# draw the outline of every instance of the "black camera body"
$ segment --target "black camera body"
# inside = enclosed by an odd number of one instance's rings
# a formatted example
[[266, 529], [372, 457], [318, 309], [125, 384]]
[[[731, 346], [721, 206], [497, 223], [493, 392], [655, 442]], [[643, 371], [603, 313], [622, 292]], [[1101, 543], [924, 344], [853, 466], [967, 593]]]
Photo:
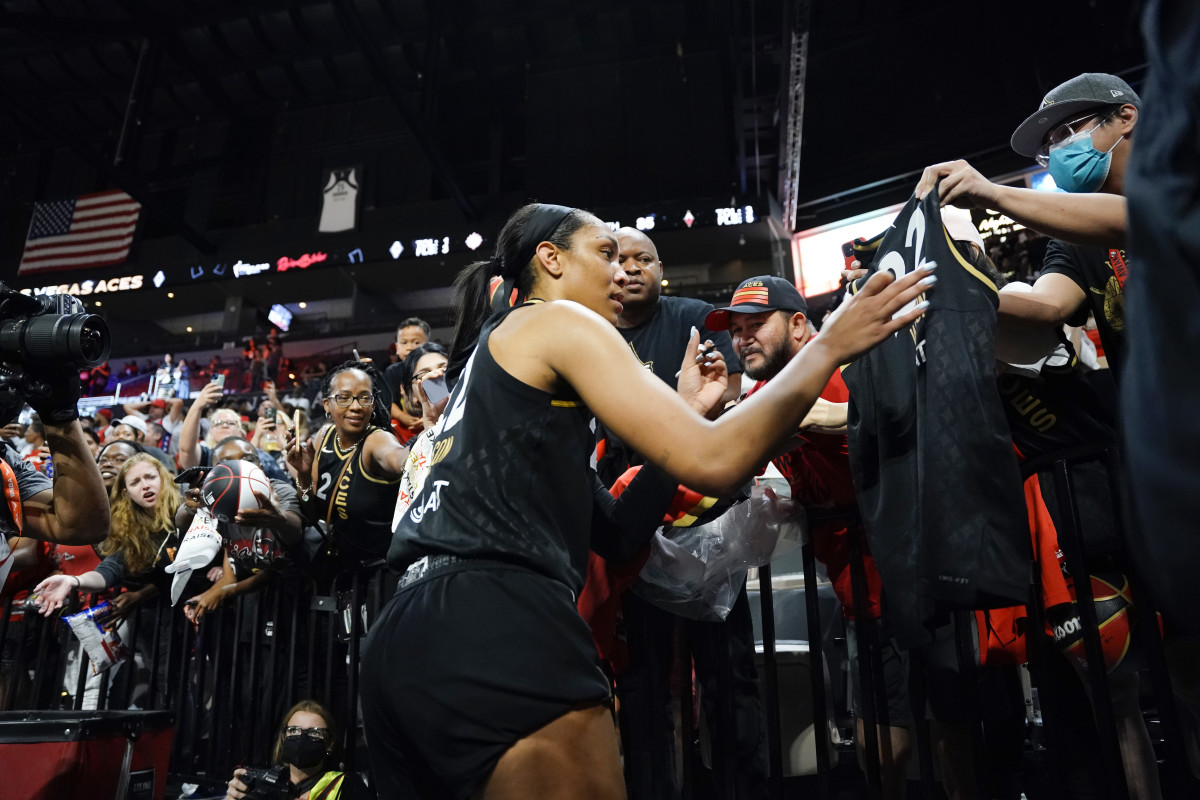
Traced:
[[287, 764], [280, 764], [268, 769], [246, 768], [244, 774], [238, 779], [248, 788], [244, 795], [247, 799], [260, 800], [290, 800], [299, 796], [297, 789], [290, 781], [290, 770]]
[[48, 396], [50, 391], [46, 384], [30, 376], [30, 369], [41, 374], [77, 374], [79, 369], [99, 366], [109, 357], [111, 343], [110, 331], [103, 318], [86, 312], [81, 301], [70, 295], [26, 295], [0, 282], [0, 411], [0, 426], [12, 422], [27, 399]]

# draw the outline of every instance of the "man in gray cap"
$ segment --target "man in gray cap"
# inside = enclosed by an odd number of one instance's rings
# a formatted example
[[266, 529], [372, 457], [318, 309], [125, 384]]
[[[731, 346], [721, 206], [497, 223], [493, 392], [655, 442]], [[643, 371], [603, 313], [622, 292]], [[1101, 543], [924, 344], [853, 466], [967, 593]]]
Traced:
[[1048, 168], [1057, 185], [1069, 195], [992, 184], [964, 160], [928, 166], [915, 192], [921, 198], [937, 184], [941, 203], [996, 209], [1028, 227], [1053, 238], [1047, 248], [1040, 276], [1030, 293], [1001, 295], [999, 313], [1001, 322], [1083, 325], [1092, 310], [1114, 377], [1118, 379], [1124, 342], [1124, 287], [1129, 270], [1129, 257], [1124, 248], [1126, 223], [1125, 174], [1132, 145], [1132, 137], [1142, 106], [1141, 99], [1124, 80], [1105, 73], [1084, 73], [1047, 92], [1038, 109], [1017, 128], [1010, 141], [1013, 149]]

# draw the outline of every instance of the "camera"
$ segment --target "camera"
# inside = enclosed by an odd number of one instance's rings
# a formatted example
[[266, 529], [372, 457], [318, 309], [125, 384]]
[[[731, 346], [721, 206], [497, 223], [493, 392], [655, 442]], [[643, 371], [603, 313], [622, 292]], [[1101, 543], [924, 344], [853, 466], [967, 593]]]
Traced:
[[248, 788], [244, 797], [256, 800], [287, 800], [298, 797], [297, 787], [290, 783], [289, 777], [290, 773], [289, 767], [285, 763], [266, 769], [246, 768], [244, 774], [238, 779]]
[[75, 367], [96, 367], [107, 359], [111, 347], [108, 326], [100, 316], [85, 313], [83, 304], [71, 295], [25, 295], [0, 282], [0, 360], [21, 363], [69, 364]]
[[44, 383], [30, 377], [26, 368], [35, 367], [44, 374], [65, 370], [74, 375], [79, 369], [98, 366], [108, 358], [111, 344], [108, 326], [100, 316], [86, 313], [81, 302], [71, 295], [25, 295], [0, 282], [0, 363], [0, 424], [6, 424], [16, 416], [25, 399], [49, 396], [50, 388]]

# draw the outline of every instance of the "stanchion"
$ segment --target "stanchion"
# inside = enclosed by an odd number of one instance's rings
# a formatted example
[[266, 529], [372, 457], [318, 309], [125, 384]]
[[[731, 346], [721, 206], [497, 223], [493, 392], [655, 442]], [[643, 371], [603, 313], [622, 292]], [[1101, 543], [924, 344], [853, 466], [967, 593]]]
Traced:
[[[818, 788], [821, 797], [828, 797], [830, 790], [830, 775], [829, 750], [827, 746], [829, 731], [829, 718], [825, 682], [823, 638], [819, 607], [818, 580], [811, 538], [802, 546], [802, 560], [810, 666], [810, 673], [816, 746], [816, 757]], [[813, 519], [810, 515], [808, 531], [812, 530]]]
[[764, 651], [764, 667], [769, 769], [769, 787], [774, 800], [782, 800], [783, 765], [779, 703], [779, 683], [776, 653], [776, 638], [771, 567], [767, 564], [759, 567], [758, 576], [760, 591], [761, 623]]
[[345, 713], [343, 753], [347, 771], [352, 771], [354, 767], [357, 736], [359, 640], [363, 622], [360, 615], [361, 585], [362, 570], [356, 568], [351, 579], [351, 593], [349, 639], [349, 668], [347, 700], [347, 708]]
[[877, 798], [882, 796], [882, 784], [878, 730], [879, 715], [876, 705], [875, 678], [872, 661], [872, 656], [877, 646], [874, 621], [871, 617], [869, 604], [867, 599], [868, 591], [861, 550], [856, 539], [850, 536], [850, 570], [855, 616], [854, 630], [858, 652], [858, 665], [860, 688], [860, 701], [863, 713], [864, 747], [864, 757], [868, 786], [871, 795]]
[[694, 714], [694, 703], [692, 679], [692, 660], [686, 627], [675, 620], [673, 626], [679, 641], [678, 656], [678, 676], [680, 684], [680, 706], [682, 750], [681, 754], [682, 782], [682, 800], [693, 800], [693, 792], [695, 777], [695, 770], [693, 760], [693, 744], [695, 739]]
[[1127, 782], [1121, 757], [1101, 641], [1084, 546], [1079, 528], [1079, 513], [1067, 459], [1054, 462], [1053, 477], [1056, 493], [1063, 513], [1059, 530], [1059, 542], [1072, 575], [1076, 598], [1076, 608], [1081, 618], [1087, 663], [1087, 673], [1092, 692], [1092, 706], [1104, 754], [1100, 767], [1106, 777], [1110, 796], [1119, 800], [1128, 798]]

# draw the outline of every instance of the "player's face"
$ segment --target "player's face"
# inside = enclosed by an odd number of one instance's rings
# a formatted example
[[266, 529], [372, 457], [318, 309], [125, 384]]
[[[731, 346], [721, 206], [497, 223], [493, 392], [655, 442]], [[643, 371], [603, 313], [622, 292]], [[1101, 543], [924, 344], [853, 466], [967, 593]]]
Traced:
[[404, 359], [417, 347], [429, 341], [423, 329], [417, 326], [408, 326], [399, 330], [396, 342], [397, 350], [397, 354], [400, 360]]
[[618, 236], [620, 250], [619, 257], [619, 264], [626, 275], [627, 280], [624, 290], [624, 304], [626, 308], [652, 306], [657, 302], [661, 293], [661, 283], [663, 275], [662, 265], [652, 241], [641, 232], [622, 229]]
[[[357, 369], [351, 369], [340, 372], [334, 376], [330, 390], [330, 394], [323, 402], [327, 414], [341, 433], [352, 436], [363, 433], [369, 425], [374, 402], [378, 401], [373, 392], [372, 382], [367, 374]], [[340, 403], [347, 401], [348, 405], [344, 406]]]
[[733, 343], [746, 375], [755, 380], [768, 380], [776, 375], [790, 359], [792, 352], [789, 344], [790, 334], [787, 315], [774, 311], [753, 314], [731, 313], [729, 330]]
[[125, 477], [125, 489], [134, 503], [146, 510], [153, 510], [162, 489], [161, 478], [159, 472], [153, 464], [143, 462], [136, 464], [127, 471]]
[[627, 277], [618, 265], [619, 249], [618, 241], [609, 228], [598, 221], [593, 224], [586, 225], [575, 232], [571, 241], [571, 250], [559, 250], [559, 257], [564, 267], [565, 297], [580, 303], [614, 324], [623, 309], [624, 287]]

